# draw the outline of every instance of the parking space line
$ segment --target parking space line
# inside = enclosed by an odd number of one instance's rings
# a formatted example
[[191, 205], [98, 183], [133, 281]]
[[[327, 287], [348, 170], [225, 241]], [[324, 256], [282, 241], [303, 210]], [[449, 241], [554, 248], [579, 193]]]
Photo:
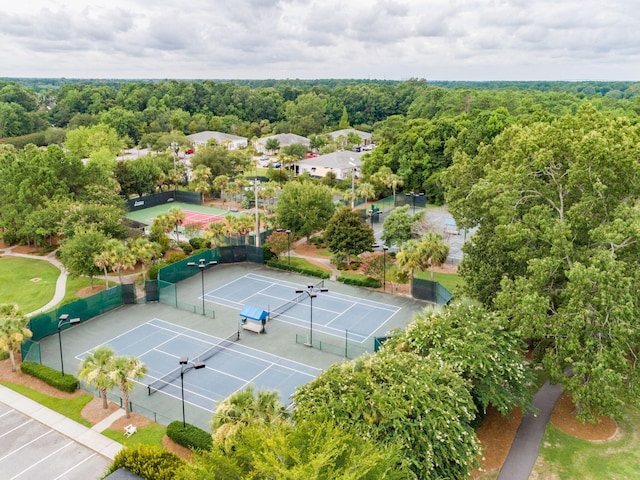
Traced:
[[62, 474], [54, 479], [52, 480], [59, 480], [57, 479], [67, 478], [67, 475], [81, 465], [98, 455], [98, 454], [94, 452], [89, 456], [80, 462], [76, 463], [73, 467], [67, 470]]
[[9, 434], [14, 431], [21, 428], [26, 425], [34, 421], [30, 417], [28, 420], [10, 430], [0, 435], [0, 438], [4, 437], [4, 436]]
[[40, 435], [31, 441], [22, 446], [6, 455], [2, 457], [0, 457], [0, 462], [16, 453], [32, 444], [33, 443], [47, 435], [53, 432], [53, 430], [48, 430], [48, 431]]
[[58, 454], [61, 451], [70, 446], [74, 444], [74, 443], [75, 442], [71, 441], [69, 442], [53, 452], [46, 456], [41, 458], [39, 461], [34, 463], [15, 476], [10, 479], [11, 480], [18, 478], [36, 466], [45, 461], [51, 457]]

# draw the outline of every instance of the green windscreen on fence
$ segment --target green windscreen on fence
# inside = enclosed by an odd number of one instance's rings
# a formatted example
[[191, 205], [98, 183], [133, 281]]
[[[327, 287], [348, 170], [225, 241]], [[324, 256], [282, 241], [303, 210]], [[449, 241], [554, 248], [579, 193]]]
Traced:
[[65, 314], [69, 315], [69, 319], [78, 318], [83, 322], [122, 305], [123, 303], [122, 287], [118, 285], [93, 295], [82, 299], [80, 299], [43, 314], [37, 315], [30, 319], [29, 323], [29, 327], [33, 334], [32, 341], [38, 341], [57, 332], [59, 319], [61, 315]]
[[34, 362], [40, 364], [41, 364], [41, 354], [40, 343], [31, 339], [27, 339], [21, 346], [21, 355], [22, 361]]
[[415, 298], [432, 302], [441, 305], [445, 305], [449, 303], [453, 297], [450, 291], [443, 286], [438, 282], [425, 279], [413, 278], [411, 294]]
[[[200, 273], [198, 266], [200, 259], [204, 259], [205, 264], [207, 264], [211, 261], [219, 262], [220, 258], [217, 254], [216, 250], [207, 250], [166, 266], [160, 269], [158, 279], [166, 282], [177, 283], [196, 274]], [[196, 264], [192, 266], [187, 265], [190, 263]], [[207, 270], [213, 267], [206, 267]]]

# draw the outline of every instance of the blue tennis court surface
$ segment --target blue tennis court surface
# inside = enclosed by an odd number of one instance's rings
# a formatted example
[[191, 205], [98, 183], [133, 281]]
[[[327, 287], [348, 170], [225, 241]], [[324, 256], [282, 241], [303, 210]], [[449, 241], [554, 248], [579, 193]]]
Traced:
[[[326, 334], [344, 338], [347, 329], [351, 340], [362, 343], [381, 327], [399, 311], [399, 307], [329, 291], [320, 293], [313, 299], [313, 323], [314, 331], [320, 331]], [[248, 274], [206, 294], [204, 300], [239, 309], [246, 304], [272, 311], [289, 301], [298, 298], [299, 300], [276, 318], [276, 320], [307, 328], [310, 321], [310, 299], [307, 294], [299, 295], [295, 293], [295, 289], [305, 289], [305, 285], [279, 281], [255, 274]]]
[[[148, 374], [140, 383], [146, 387], [172, 372], [175, 378], [169, 378], [156, 395], [165, 394], [181, 399], [179, 358], [188, 356], [190, 360], [197, 360], [202, 354], [218, 344], [223, 343], [226, 347], [221, 349], [213, 356], [205, 360], [206, 368], [188, 371], [184, 375], [184, 385], [185, 401], [211, 412], [215, 411], [215, 403], [220, 401], [251, 383], [259, 390], [277, 390], [280, 394], [280, 401], [286, 405], [297, 387], [314, 379], [322, 370], [247, 347], [239, 343], [231, 342], [157, 319], [154, 319], [106, 342], [119, 355], [137, 356], [148, 368]], [[76, 357], [80, 361], [91, 352], [86, 352]]]

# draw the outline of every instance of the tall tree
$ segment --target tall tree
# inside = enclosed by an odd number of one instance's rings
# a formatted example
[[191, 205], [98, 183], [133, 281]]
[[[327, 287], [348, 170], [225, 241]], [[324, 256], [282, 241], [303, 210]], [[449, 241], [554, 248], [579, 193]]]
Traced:
[[94, 387], [99, 391], [102, 398], [102, 405], [103, 409], [108, 409], [107, 393], [114, 385], [113, 380], [110, 374], [113, 368], [113, 364], [115, 357], [115, 352], [108, 346], [103, 345], [98, 347], [83, 359], [78, 370], [78, 377]]
[[280, 196], [276, 210], [278, 220], [277, 224], [292, 231], [296, 237], [307, 237], [307, 242], [312, 233], [323, 229], [335, 211], [332, 192], [329, 188], [323, 185], [317, 185], [310, 181], [290, 182], [285, 185]]
[[330, 219], [324, 231], [324, 237], [328, 245], [330, 251], [335, 254], [343, 254], [347, 256], [347, 263], [351, 263], [351, 256], [360, 254], [368, 251], [372, 251], [372, 246], [375, 242], [375, 238], [371, 227], [362, 222], [358, 213], [352, 210], [348, 206], [343, 206]]
[[551, 122], [508, 127], [488, 146], [480, 148], [477, 156], [460, 155], [445, 177], [448, 188], [448, 203], [458, 225], [464, 228], [480, 226], [466, 247], [461, 267], [468, 293], [485, 304], [499, 309], [523, 338], [535, 339], [551, 379], [563, 383], [576, 400], [581, 418], [593, 418], [594, 414], [614, 414], [625, 401], [637, 401], [640, 377], [635, 359], [640, 341], [640, 330], [633, 327], [640, 312], [638, 290], [631, 287], [637, 280], [639, 249], [637, 243], [640, 220], [636, 199], [640, 196], [640, 131], [623, 119], [610, 119], [585, 103], [576, 114]]
[[93, 286], [93, 280], [94, 276], [100, 273], [100, 269], [95, 263], [95, 257], [103, 252], [107, 243], [108, 238], [102, 233], [98, 231], [93, 227], [83, 229], [79, 229], [73, 237], [64, 240], [60, 249], [60, 257], [66, 269], [74, 276], [88, 276], [90, 280], [90, 285]]
[[147, 367], [138, 358], [131, 356], [116, 356], [111, 365], [111, 370], [109, 374], [112, 383], [118, 386], [122, 394], [126, 414], [126, 418], [130, 418], [130, 404], [129, 400], [130, 394], [135, 384], [133, 380], [140, 380], [144, 378], [147, 372]]
[[32, 333], [27, 326], [28, 319], [21, 313], [18, 306], [14, 304], [4, 304], [0, 306], [0, 351], [4, 352], [8, 352], [11, 364], [12, 371], [15, 372], [17, 368], [15, 357], [15, 353], [18, 352], [22, 344], [26, 339], [31, 338]]

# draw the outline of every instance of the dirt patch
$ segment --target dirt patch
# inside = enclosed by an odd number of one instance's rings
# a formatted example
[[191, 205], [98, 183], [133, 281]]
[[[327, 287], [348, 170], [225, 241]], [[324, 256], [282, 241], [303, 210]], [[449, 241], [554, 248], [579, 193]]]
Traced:
[[118, 405], [112, 402], [107, 402], [108, 408], [104, 410], [102, 398], [95, 397], [81, 410], [81, 416], [93, 424], [95, 424], [101, 421], [119, 409]]
[[183, 446], [178, 444], [172, 440], [165, 434], [162, 441], [164, 448], [173, 453], [179, 457], [187, 461], [191, 461], [193, 456], [193, 452], [189, 449]]
[[567, 393], [563, 393], [556, 404], [551, 417], [551, 421], [554, 426], [564, 432], [575, 437], [585, 440], [594, 441], [604, 441], [611, 440], [616, 434], [618, 430], [618, 425], [612, 418], [601, 416], [598, 417], [598, 423], [587, 422], [583, 424], [576, 419], [575, 412], [575, 407], [571, 395]]
[[106, 285], [98, 285], [91, 287], [92, 286], [82, 288], [76, 292], [76, 296], [80, 298], [88, 297], [106, 289]]
[[476, 433], [481, 445], [482, 456], [480, 460], [481, 468], [473, 471], [472, 478], [479, 478], [488, 472], [497, 471], [501, 468], [507, 456], [516, 433], [522, 419], [522, 411], [519, 407], [513, 411], [509, 417], [503, 417], [494, 407], [489, 407], [483, 423]]
[[110, 428], [113, 430], [119, 430], [124, 432], [125, 427], [131, 424], [139, 428], [143, 427], [154, 422], [151, 420], [139, 414], [135, 413], [131, 413], [130, 418], [126, 418], [126, 416], [123, 416], [115, 421]]

